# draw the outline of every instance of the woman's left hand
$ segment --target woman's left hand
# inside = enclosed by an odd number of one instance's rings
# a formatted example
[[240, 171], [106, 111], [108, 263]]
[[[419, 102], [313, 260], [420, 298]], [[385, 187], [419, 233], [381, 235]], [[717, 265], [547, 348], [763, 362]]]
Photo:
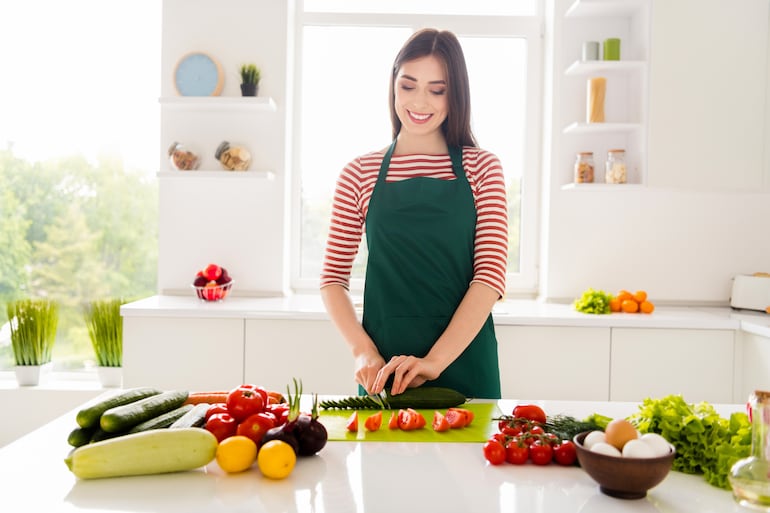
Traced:
[[393, 383], [391, 389], [391, 394], [395, 395], [403, 392], [408, 388], [419, 387], [427, 381], [435, 379], [439, 376], [440, 371], [426, 359], [413, 356], [403, 355], [395, 356], [380, 369], [374, 382], [372, 393], [378, 393], [382, 391], [389, 376], [393, 374]]

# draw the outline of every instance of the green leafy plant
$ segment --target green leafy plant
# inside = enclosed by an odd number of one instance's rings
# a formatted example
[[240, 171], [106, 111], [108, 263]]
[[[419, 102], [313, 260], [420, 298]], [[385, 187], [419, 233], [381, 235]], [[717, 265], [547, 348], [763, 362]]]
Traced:
[[574, 306], [577, 311], [590, 314], [607, 314], [611, 313], [610, 303], [612, 296], [601, 290], [596, 290], [589, 288], [584, 292], [580, 298], [574, 301]]
[[46, 299], [24, 299], [11, 302], [7, 304], [7, 314], [10, 321], [12, 348], [16, 365], [23, 366], [42, 365], [50, 362], [52, 357], [52, 349], [55, 341], [59, 317], [59, 303]]
[[240, 67], [240, 73], [241, 79], [243, 84], [253, 84], [258, 85], [261, 78], [261, 72], [259, 68], [254, 64], [245, 64]]
[[98, 365], [104, 367], [122, 367], [122, 345], [123, 325], [119, 307], [126, 301], [114, 298], [91, 301], [85, 308], [84, 316], [90, 338], [97, 360]]

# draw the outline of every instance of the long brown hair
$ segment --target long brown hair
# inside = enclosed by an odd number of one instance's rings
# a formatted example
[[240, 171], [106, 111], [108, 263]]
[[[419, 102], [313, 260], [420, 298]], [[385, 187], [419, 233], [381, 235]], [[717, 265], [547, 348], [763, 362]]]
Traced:
[[448, 111], [447, 117], [442, 124], [442, 131], [448, 146], [469, 146], [476, 147], [477, 143], [470, 126], [471, 113], [470, 104], [470, 90], [466, 63], [461, 46], [457, 38], [452, 32], [433, 29], [423, 29], [414, 33], [406, 42], [397, 55], [393, 64], [391, 80], [389, 86], [390, 111], [392, 126], [392, 137], [396, 138], [401, 128], [401, 122], [396, 113], [395, 104], [395, 82], [399, 70], [405, 62], [428, 56], [435, 56], [443, 63], [447, 78]]

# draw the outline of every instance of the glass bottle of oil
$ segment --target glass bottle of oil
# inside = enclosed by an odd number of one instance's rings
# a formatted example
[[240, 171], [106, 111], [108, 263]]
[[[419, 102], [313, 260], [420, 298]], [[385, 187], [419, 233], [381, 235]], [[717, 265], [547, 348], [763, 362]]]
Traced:
[[770, 512], [770, 391], [756, 391], [749, 397], [749, 404], [752, 423], [752, 447], [750, 456], [735, 463], [730, 472], [729, 479], [736, 501], [743, 506], [756, 510]]

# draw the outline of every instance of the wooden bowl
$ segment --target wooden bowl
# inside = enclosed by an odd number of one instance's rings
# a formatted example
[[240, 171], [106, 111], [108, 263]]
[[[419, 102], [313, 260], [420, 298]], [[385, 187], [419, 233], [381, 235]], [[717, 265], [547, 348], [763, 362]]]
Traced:
[[638, 458], [618, 457], [592, 452], [583, 446], [583, 442], [589, 431], [578, 434], [573, 438], [577, 451], [577, 457], [581, 467], [599, 484], [600, 491], [609, 496], [624, 499], [637, 499], [645, 497], [648, 490], [654, 487], [664, 480], [671, 468], [675, 455], [675, 448], [670, 445], [670, 452], [663, 456], [652, 458]]

